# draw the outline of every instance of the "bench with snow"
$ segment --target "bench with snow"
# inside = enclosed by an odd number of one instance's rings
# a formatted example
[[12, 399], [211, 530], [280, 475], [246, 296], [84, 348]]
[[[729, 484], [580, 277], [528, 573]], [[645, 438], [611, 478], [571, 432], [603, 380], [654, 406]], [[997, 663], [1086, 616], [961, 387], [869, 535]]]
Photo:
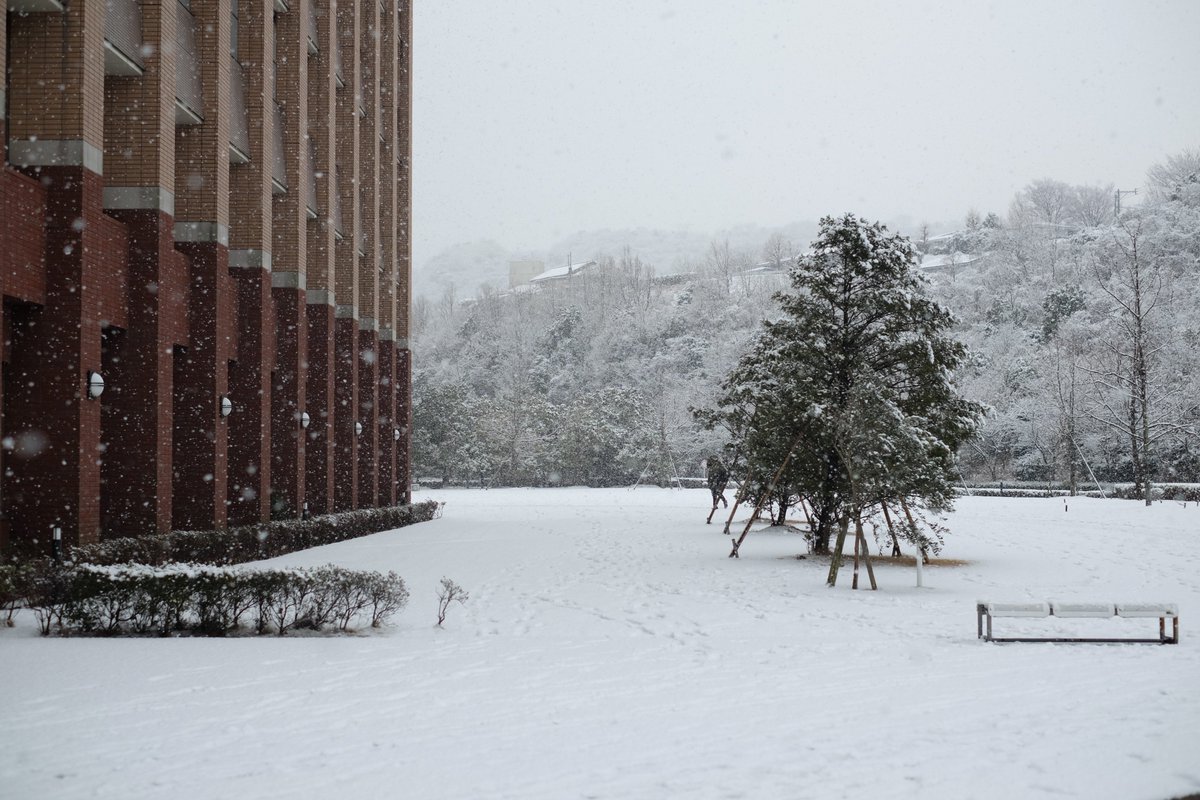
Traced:
[[[1177, 644], [1179, 640], [1179, 615], [1177, 605], [1169, 603], [1088, 603], [1038, 602], [999, 603], [979, 601], [977, 605], [978, 638], [994, 642], [1064, 642]], [[1062, 637], [1036, 638], [998, 638], [993, 636], [992, 618], [1046, 618], [1051, 616], [1059, 618], [1157, 618], [1159, 622], [1159, 634], [1157, 639], [1145, 638], [1084, 638]], [[1172, 631], [1169, 637], [1166, 631], [1166, 619], [1172, 620]], [[986, 617], [986, 632], [984, 623]]]

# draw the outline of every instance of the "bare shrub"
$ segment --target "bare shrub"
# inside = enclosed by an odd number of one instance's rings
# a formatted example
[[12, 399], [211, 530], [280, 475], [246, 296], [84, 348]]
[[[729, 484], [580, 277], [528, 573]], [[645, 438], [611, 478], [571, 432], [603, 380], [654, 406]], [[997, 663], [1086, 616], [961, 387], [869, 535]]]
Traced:
[[440, 587], [438, 591], [438, 597], [439, 601], [437, 625], [442, 626], [451, 603], [456, 602], [464, 605], [469, 598], [468, 592], [450, 579], [443, 577], [440, 582]]

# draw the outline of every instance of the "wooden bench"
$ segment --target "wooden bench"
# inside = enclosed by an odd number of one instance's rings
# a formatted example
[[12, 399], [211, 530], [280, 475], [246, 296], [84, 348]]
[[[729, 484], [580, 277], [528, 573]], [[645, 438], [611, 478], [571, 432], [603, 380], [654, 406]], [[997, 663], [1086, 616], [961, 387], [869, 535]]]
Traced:
[[[977, 620], [978, 638], [993, 642], [1062, 642], [1179, 644], [1179, 615], [1177, 605], [1169, 603], [1115, 603], [1032, 602], [1000, 603], [977, 601]], [[1157, 618], [1159, 622], [1159, 634], [1157, 639], [1145, 638], [1077, 638], [1059, 637], [1037, 638], [1020, 637], [1014, 638], [998, 638], [993, 635], [993, 618], [1046, 618], [1051, 616], [1061, 618]], [[1171, 635], [1167, 636], [1166, 625], [1167, 618], [1172, 621]]]

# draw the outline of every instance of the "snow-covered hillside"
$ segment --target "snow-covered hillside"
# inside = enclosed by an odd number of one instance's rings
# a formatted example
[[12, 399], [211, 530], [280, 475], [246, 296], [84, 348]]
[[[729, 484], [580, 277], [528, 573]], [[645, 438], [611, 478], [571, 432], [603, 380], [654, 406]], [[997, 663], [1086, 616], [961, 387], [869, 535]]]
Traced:
[[[408, 580], [414, 598], [392, 628], [355, 637], [123, 640], [39, 638], [27, 613], [14, 630], [0, 630], [0, 669], [8, 688], [0, 697], [0, 797], [6, 798], [445, 798], [1040, 798], [1167, 798], [1200, 791], [1200, 646], [1193, 623], [1200, 598], [1200, 507], [1093, 500], [964, 498], [950, 520], [944, 557], [968, 560], [966, 566], [929, 568], [918, 590], [911, 567], [878, 566], [879, 592], [850, 590], [848, 566], [838, 588], [824, 587], [827, 562], [797, 558], [804, 538], [776, 529], [754, 533], [734, 561], [718, 525], [705, 526], [706, 490], [508, 490], [432, 492], [447, 507], [438, 521], [276, 559], [273, 563], [395, 569]], [[1169, 600], [1181, 606], [1181, 645], [987, 645], [976, 640], [974, 603], [979, 599]], [[446, 575], [470, 590], [469, 603], [451, 608], [444, 629], [435, 628], [437, 582]], [[1120, 634], [1154, 635], [1153, 619], [1111, 622]], [[998, 620], [1006, 632], [1050, 630], [1047, 621]], [[1087, 634], [1095, 621], [1073, 620], [1068, 629]]]

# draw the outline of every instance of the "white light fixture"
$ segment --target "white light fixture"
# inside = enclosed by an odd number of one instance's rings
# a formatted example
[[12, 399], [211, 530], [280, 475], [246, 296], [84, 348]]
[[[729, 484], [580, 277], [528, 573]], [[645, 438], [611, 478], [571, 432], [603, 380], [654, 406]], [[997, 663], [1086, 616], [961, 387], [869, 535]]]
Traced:
[[310, 415], [306, 412], [302, 412], [300, 416], [300, 423], [302, 428], [306, 429], [310, 426], [311, 420]]
[[401, 437], [401, 432], [399, 428], [393, 428], [393, 437], [394, 441], [399, 441]]
[[91, 400], [99, 399], [104, 390], [105, 386], [105, 382], [101, 374], [90, 369], [87, 373], [87, 382], [86, 386], [87, 398]]
[[222, 395], [220, 399], [220, 415], [223, 419], [229, 417], [233, 410], [233, 404], [230, 398], [227, 396]]
[[356, 435], [361, 435], [363, 431], [363, 427], [361, 422], [356, 421], [354, 427]]

